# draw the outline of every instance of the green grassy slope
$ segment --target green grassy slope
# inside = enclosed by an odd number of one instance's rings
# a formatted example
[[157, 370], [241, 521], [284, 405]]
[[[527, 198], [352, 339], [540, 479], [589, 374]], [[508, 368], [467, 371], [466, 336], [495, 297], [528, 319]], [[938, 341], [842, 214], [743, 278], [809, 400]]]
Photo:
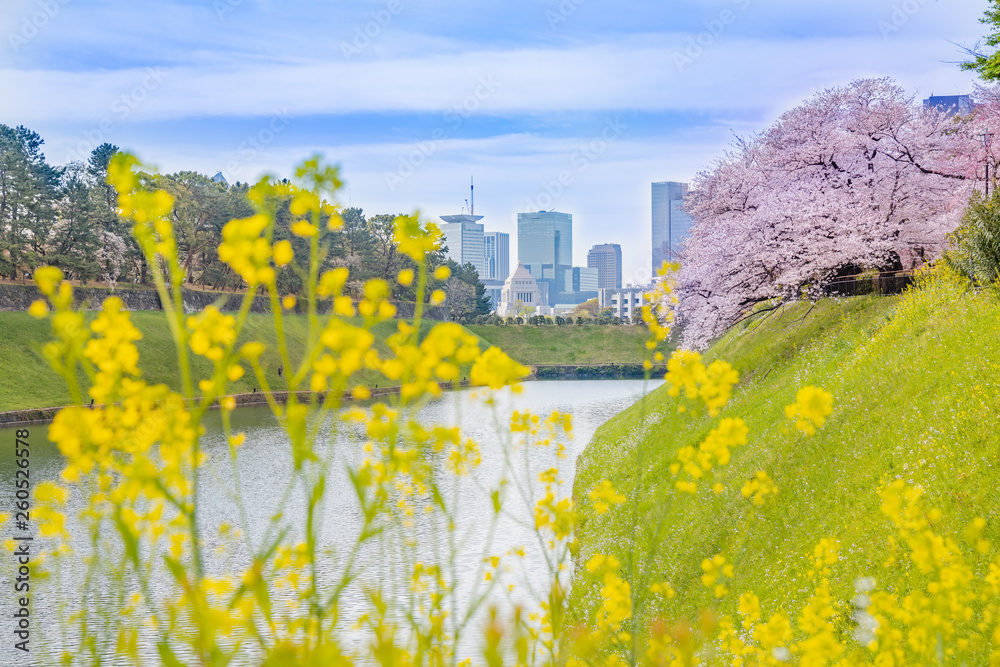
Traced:
[[[580, 563], [595, 553], [613, 553], [626, 563], [636, 534], [635, 560], [652, 580], [670, 581], [678, 595], [655, 612], [678, 618], [712, 605], [733, 613], [740, 593], [751, 590], [760, 595], [765, 614], [798, 608], [810, 590], [811, 553], [825, 536], [840, 539], [842, 560], [833, 571], [834, 593], [839, 600], [851, 600], [855, 578], [878, 573], [880, 587], [903, 581], [903, 568], [880, 570], [889, 553], [890, 522], [879, 511], [878, 487], [898, 477], [923, 487], [929, 500], [944, 512], [945, 527], [959, 531], [976, 515], [987, 517], [991, 539], [996, 539], [997, 490], [1000, 486], [1000, 429], [996, 422], [1000, 407], [1000, 304], [996, 296], [939, 283], [899, 298], [861, 298], [794, 305], [738, 326], [710, 349], [707, 357], [730, 360], [741, 373], [741, 384], [720, 417], [744, 417], [750, 430], [748, 445], [734, 450], [732, 462], [717, 473], [726, 490], [717, 496], [704, 486], [697, 496], [677, 496], [668, 467], [681, 446], [698, 444], [717, 421], [686, 418], [662, 389], [601, 427], [579, 461], [574, 491], [582, 506]], [[814, 384], [834, 393], [834, 412], [823, 429], [810, 439], [791, 429], [782, 409], [793, 402], [797, 388]], [[642, 468], [642, 491], [634, 520], [631, 502], [599, 517], [594, 515], [586, 495], [601, 479], [609, 478], [618, 489], [631, 496], [636, 469]], [[736, 566], [730, 595], [717, 603], [699, 581], [701, 560], [723, 551]], [[582, 568], [573, 583], [572, 618], [592, 618], [600, 584]], [[740, 488], [757, 470], [765, 470], [778, 485], [779, 494], [760, 509], [742, 497]], [[637, 440], [645, 457], [639, 466]]]
[[[0, 312], [0, 406], [0, 411], [62, 406], [71, 400], [64, 381], [49, 366], [41, 354], [41, 347], [51, 338], [48, 320], [36, 320], [24, 312]], [[144, 335], [138, 344], [144, 380], [151, 383], [164, 383], [176, 390], [181, 389], [176, 364], [176, 349], [163, 313], [158, 311], [137, 311], [130, 314], [133, 321]], [[272, 316], [250, 314], [240, 340], [259, 340], [266, 344], [267, 350], [261, 360], [271, 389], [284, 389], [284, 383], [277, 373], [280, 364]], [[307, 335], [307, 320], [305, 316], [285, 316], [286, 335], [293, 361], [297, 361]], [[375, 326], [376, 348], [385, 353], [384, 339], [396, 331], [396, 321], [387, 321]], [[248, 368], [243, 378], [231, 385], [232, 393], [249, 393], [260, 386]], [[361, 371], [358, 376], [360, 382], [369, 386], [387, 386], [388, 382], [381, 374], [371, 371]], [[206, 377], [211, 371], [211, 362], [201, 357], [193, 357], [194, 377]], [[426, 332], [436, 323], [425, 320], [422, 330]], [[79, 374], [81, 384], [85, 377], [82, 370]]]
[[594, 364], [641, 364], [645, 359], [645, 342], [648, 337], [648, 329], [638, 326], [556, 325], [536, 326], [524, 325], [520, 326], [468, 326], [469, 329], [490, 343], [499, 347], [512, 357], [525, 364], [589, 365]]

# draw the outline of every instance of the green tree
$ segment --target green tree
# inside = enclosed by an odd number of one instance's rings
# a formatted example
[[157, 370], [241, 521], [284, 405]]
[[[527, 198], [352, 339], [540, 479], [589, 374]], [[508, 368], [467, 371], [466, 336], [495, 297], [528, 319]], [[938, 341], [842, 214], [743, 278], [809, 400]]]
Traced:
[[461, 265], [449, 258], [445, 264], [451, 269], [452, 276], [470, 286], [473, 291], [474, 300], [469, 309], [464, 314], [473, 316], [480, 315], [487, 315], [493, 311], [492, 303], [474, 265], [470, 263]]
[[94, 193], [101, 205], [99, 211], [101, 215], [100, 221], [102, 226], [109, 231], [116, 231], [120, 223], [117, 214], [117, 194], [113, 186], [107, 183], [108, 166], [112, 158], [120, 151], [118, 147], [108, 143], [104, 143], [93, 150], [86, 166], [86, 172], [89, 177], [95, 191]]
[[339, 243], [340, 248], [339, 256], [347, 258], [361, 258], [372, 251], [372, 240], [362, 208], [352, 207], [344, 210], [341, 214], [343, 226], [335, 238]]
[[[404, 268], [404, 256], [399, 253], [394, 238], [394, 221], [397, 215], [379, 214], [367, 219], [366, 224], [370, 242], [370, 251], [367, 256], [367, 263], [374, 277], [380, 277], [392, 283], [400, 270]], [[361, 280], [361, 276], [356, 276]]]
[[447, 309], [452, 320], [457, 320], [461, 317], [469, 315], [475, 307], [476, 303], [475, 291], [472, 285], [452, 275], [446, 282], [444, 286], [446, 297], [444, 304]]
[[966, 210], [961, 225], [949, 236], [950, 246], [944, 257], [947, 264], [976, 284], [981, 285], [996, 284], [1000, 278], [1000, 191], [995, 191], [988, 199], [978, 192], [974, 193]]
[[38, 134], [22, 126], [14, 128], [0, 124], [0, 275], [11, 279], [22, 278], [35, 267], [45, 262], [46, 244], [52, 227], [56, 219], [61, 170], [47, 164], [41, 150], [43, 141]]
[[62, 195], [58, 208], [58, 218], [52, 228], [48, 244], [49, 253], [47, 259], [48, 263], [62, 268], [69, 278], [79, 280], [84, 283], [99, 277], [102, 273], [98, 253], [102, 244], [104, 231], [98, 223], [100, 204], [99, 197], [95, 197], [95, 189], [85, 166], [78, 161], [67, 166], [63, 174], [62, 185]]
[[987, 81], [1000, 80], [1000, 40], [1000, 0], [989, 0], [989, 6], [980, 22], [989, 27], [990, 31], [985, 40], [985, 44], [991, 52], [987, 53], [982, 51], [978, 45], [966, 50], [972, 59], [961, 64], [962, 69], [976, 71], [980, 77]]
[[596, 317], [598, 316], [599, 308], [598, 299], [594, 298], [577, 305], [574, 310], [573, 313], [579, 316], [585, 316]]
[[221, 240], [221, 228], [233, 217], [226, 187], [199, 173], [188, 171], [183, 171], [175, 174], [151, 177], [152, 187], [165, 190], [175, 197], [174, 218], [178, 247], [186, 282], [190, 284], [198, 282], [204, 284], [203, 271], [209, 255], [214, 255]]

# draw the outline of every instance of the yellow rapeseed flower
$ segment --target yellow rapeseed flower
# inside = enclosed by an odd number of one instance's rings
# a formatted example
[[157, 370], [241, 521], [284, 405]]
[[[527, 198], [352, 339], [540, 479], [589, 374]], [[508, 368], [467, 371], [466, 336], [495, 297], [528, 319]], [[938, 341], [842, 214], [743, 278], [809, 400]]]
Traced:
[[35, 300], [29, 307], [27, 312], [33, 317], [38, 319], [42, 319], [48, 314], [49, 310], [48, 304], [43, 300]]
[[806, 435], [811, 436], [824, 424], [825, 420], [833, 411], [833, 395], [824, 389], [813, 386], [807, 386], [797, 390], [795, 403], [785, 407], [786, 417], [794, 422], [796, 428]]
[[281, 240], [274, 245], [273, 250], [273, 258], [275, 263], [279, 266], [284, 266], [290, 263], [294, 257], [294, 253], [292, 245], [289, 240]]
[[617, 492], [609, 480], [604, 480], [591, 490], [589, 496], [594, 505], [595, 513], [602, 514], [608, 511], [612, 504], [622, 504], [626, 500], [625, 496]]

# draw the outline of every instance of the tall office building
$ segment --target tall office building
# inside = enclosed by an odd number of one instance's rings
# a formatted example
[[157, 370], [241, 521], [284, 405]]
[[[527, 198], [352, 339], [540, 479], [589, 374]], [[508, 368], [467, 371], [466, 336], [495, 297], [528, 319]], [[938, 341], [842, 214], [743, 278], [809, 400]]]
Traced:
[[476, 269], [481, 279], [487, 272], [486, 261], [484, 225], [477, 223], [485, 216], [463, 215], [456, 215], [440, 216], [445, 223], [441, 226], [447, 251], [446, 256], [461, 265], [471, 263]]
[[653, 182], [652, 187], [652, 269], [654, 273], [660, 268], [664, 261], [681, 261], [682, 242], [686, 239], [692, 225], [692, 220], [684, 208], [684, 200], [688, 191], [688, 184], [676, 182]]
[[571, 294], [563, 294], [563, 299], [569, 303], [573, 304], [582, 303], [590, 299], [598, 297], [599, 291], [599, 270], [595, 268], [585, 267], [572, 267], [571, 272], [567, 274], [568, 280], [566, 292]]
[[518, 213], [518, 261], [524, 264], [548, 264], [566, 266], [572, 266], [572, 215], [554, 211], [541, 211], [533, 213]]
[[572, 284], [572, 278], [569, 274], [572, 269], [572, 215], [554, 211], [541, 211], [530, 213], [518, 213], [518, 259], [537, 281], [543, 306], [552, 306], [566, 301], [560, 299], [560, 295], [569, 291], [566, 284]]
[[481, 276], [481, 280], [505, 281], [510, 273], [509, 246], [509, 234], [501, 232], [485, 232], [485, 273]]
[[485, 274], [481, 278], [491, 302], [494, 311], [500, 311], [502, 298], [502, 291], [506, 281], [510, 274], [509, 245], [509, 234], [501, 232], [485, 232]]
[[588, 253], [587, 266], [598, 270], [598, 289], [619, 289], [622, 285], [622, 253], [620, 244], [601, 244], [593, 246]]

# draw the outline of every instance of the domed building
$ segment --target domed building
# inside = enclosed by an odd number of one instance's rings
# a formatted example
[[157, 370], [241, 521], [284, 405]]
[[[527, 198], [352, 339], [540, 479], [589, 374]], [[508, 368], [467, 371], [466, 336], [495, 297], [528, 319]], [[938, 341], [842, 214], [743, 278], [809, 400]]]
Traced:
[[515, 271], [507, 278], [501, 293], [501, 303], [497, 314], [503, 317], [516, 316], [523, 306], [533, 310], [542, 304], [540, 291], [536, 280], [523, 265], [519, 262]]

